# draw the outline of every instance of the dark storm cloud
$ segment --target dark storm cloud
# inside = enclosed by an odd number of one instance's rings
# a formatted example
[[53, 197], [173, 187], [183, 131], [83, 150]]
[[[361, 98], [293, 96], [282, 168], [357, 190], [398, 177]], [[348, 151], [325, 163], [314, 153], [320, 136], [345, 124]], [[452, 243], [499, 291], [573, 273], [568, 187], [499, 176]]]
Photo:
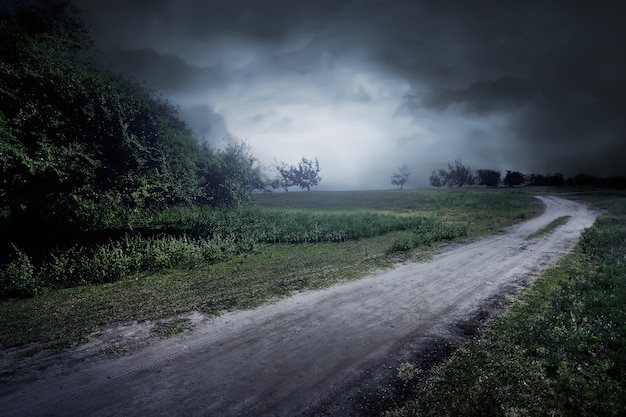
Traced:
[[102, 61], [111, 65], [118, 72], [132, 76], [140, 73], [142, 82], [145, 82], [157, 90], [167, 93], [177, 93], [193, 91], [200, 85], [211, 86], [223, 81], [223, 70], [216, 66], [203, 67], [187, 63], [179, 57], [168, 54], [161, 54], [150, 48], [144, 48], [133, 50], [129, 50], [118, 48], [110, 48], [101, 53]]
[[582, 8], [563, 3], [563, 7], [517, 9], [513, 14], [494, 8], [483, 14], [467, 11], [458, 15], [462, 33], [467, 37], [457, 40], [468, 44], [465, 55], [457, 61], [458, 68], [473, 68], [477, 79], [455, 88], [446, 88], [444, 84], [421, 95], [421, 101], [415, 94], [408, 97], [413, 107], [421, 105], [442, 109], [456, 104], [466, 113], [486, 114], [509, 111], [509, 126], [517, 136], [509, 149], [525, 161], [519, 163], [541, 172], [548, 170], [564, 170], [570, 175], [582, 170], [603, 175], [625, 174], [626, 166], [613, 155], [625, 151], [626, 127], [623, 115], [623, 99], [626, 88], [625, 28], [618, 20], [623, 8], [589, 6]]
[[[203, 41], [225, 36], [243, 37], [256, 42], [278, 42], [291, 35], [295, 32], [316, 31], [326, 26], [328, 21], [345, 6], [341, 1], [325, 0], [301, 0], [296, 2], [289, 0], [258, 1], [254, 0], [180, 0], [176, 1], [164, 0], [131, 1], [123, 0], [114, 0], [103, 2], [96, 0], [77, 0], [73, 3], [85, 10], [96, 27], [104, 28], [104, 35], [118, 43], [126, 41], [128, 35], [142, 39], [164, 39], [174, 36]], [[117, 25], [115, 33], [110, 33], [105, 27], [115, 21]]]
[[[344, 91], [332, 78], [339, 67], [347, 62], [379, 80], [395, 78], [406, 83], [405, 102], [397, 114], [410, 114], [418, 121], [439, 123], [430, 130], [443, 133], [430, 150], [441, 160], [454, 160], [457, 156], [474, 162], [474, 168], [495, 168], [528, 169], [541, 173], [559, 171], [571, 176], [582, 170], [599, 175], [626, 174], [626, 168], [617, 155], [624, 154], [626, 131], [623, 103], [626, 92], [626, 25], [621, 24], [626, 8], [616, 3], [541, 1], [490, 1], [330, 0], [326, 1], [252, 0], [106, 1], [74, 0], [86, 13], [107, 56], [117, 67], [149, 81], [154, 86], [175, 94], [185, 94], [234, 85], [244, 89], [292, 76], [335, 90], [327, 94], [333, 100], [375, 101], [377, 97], [362, 87]], [[479, 121], [482, 126], [451, 133], [452, 126]], [[389, 148], [401, 149], [410, 137], [390, 138]], [[266, 97], [297, 94], [293, 91], [269, 90]]]

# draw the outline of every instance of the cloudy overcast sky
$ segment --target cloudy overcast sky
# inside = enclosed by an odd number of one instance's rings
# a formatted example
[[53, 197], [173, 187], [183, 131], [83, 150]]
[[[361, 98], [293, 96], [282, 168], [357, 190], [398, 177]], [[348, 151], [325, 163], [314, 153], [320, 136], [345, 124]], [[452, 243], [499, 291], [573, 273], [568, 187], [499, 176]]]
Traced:
[[626, 42], [625, 7], [616, 2], [391, 0], [106, 0], [73, 0], [93, 31], [103, 62], [113, 70], [143, 81], [181, 107], [181, 113], [199, 138], [221, 147], [228, 136], [246, 141], [262, 163], [270, 167], [274, 160], [296, 163], [302, 156], [319, 158], [323, 179], [319, 189], [391, 188], [390, 174], [405, 162], [414, 171], [409, 186], [426, 186], [429, 173], [459, 158], [473, 169], [484, 168], [546, 174], [560, 172], [568, 176], [582, 172], [600, 176], [626, 175], [626, 110]]

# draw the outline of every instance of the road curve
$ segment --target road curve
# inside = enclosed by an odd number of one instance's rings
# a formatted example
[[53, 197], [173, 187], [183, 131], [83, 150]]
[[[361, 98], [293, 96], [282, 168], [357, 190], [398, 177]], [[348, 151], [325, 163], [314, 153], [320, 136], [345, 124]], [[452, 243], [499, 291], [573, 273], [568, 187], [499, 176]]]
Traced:
[[[489, 299], [527, 281], [574, 247], [582, 231], [591, 225], [599, 213], [589, 210], [582, 204], [556, 197], [540, 197], [547, 209], [539, 217], [506, 229], [495, 235], [447, 248], [426, 263], [410, 263], [351, 282], [316, 291], [307, 291], [253, 310], [230, 312], [216, 318], [205, 318], [193, 330], [180, 337], [152, 343], [125, 356], [100, 359], [41, 373], [37, 380], [0, 391], [0, 414], [10, 416], [279, 416], [316, 415], [341, 415], [339, 405], [344, 388], [368, 371], [384, 366], [402, 341], [411, 340], [412, 346], [419, 348], [420, 342], [446, 336], [447, 329], [475, 313]], [[524, 239], [559, 216], [571, 216], [570, 220], [551, 234], [531, 240]]]

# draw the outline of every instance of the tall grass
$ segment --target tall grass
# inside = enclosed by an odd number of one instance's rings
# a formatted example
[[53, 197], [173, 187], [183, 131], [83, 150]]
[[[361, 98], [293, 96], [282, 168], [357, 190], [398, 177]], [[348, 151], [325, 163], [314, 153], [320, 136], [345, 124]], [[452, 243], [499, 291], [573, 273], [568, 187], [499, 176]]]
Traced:
[[[405, 192], [329, 193], [288, 193], [296, 199], [320, 194], [331, 207], [326, 210], [307, 208], [302, 199], [293, 204], [283, 200], [288, 208], [270, 207], [258, 201], [258, 207], [231, 212], [223, 212], [198, 208], [174, 209], [135, 218], [132, 232], [100, 245], [59, 248], [46, 258], [47, 265], [37, 265], [23, 252], [14, 252], [9, 266], [12, 274], [0, 274], [0, 278], [12, 284], [9, 275], [24, 275], [22, 290], [38, 280], [43, 270], [52, 287], [79, 286], [49, 291], [47, 286], [34, 297], [23, 299], [5, 299], [0, 301], [0, 346], [11, 346], [40, 341], [77, 342], [106, 322], [163, 319], [194, 310], [214, 315], [226, 309], [253, 307], [296, 290], [319, 288], [362, 276], [405, 259], [424, 259], [430, 250], [425, 247], [459, 237], [463, 238], [493, 231], [540, 212], [543, 205], [527, 194], [468, 190], [464, 192], [444, 190], [438, 192], [405, 190]], [[425, 211], [421, 199], [441, 202], [442, 210]], [[444, 203], [448, 198], [456, 201], [446, 208]], [[131, 234], [149, 228], [144, 235]], [[285, 243], [267, 243], [281, 240]]]
[[224, 261], [232, 256], [253, 251], [261, 245], [286, 243], [290, 244], [335, 243], [382, 235], [392, 232], [402, 232], [390, 247], [389, 253], [405, 252], [414, 248], [484, 233], [532, 215], [540, 209], [540, 204], [532, 201], [532, 197], [521, 193], [478, 191], [437, 191], [420, 190], [399, 192], [287, 193], [274, 196], [258, 196], [256, 206], [231, 210], [218, 210], [207, 207], [176, 208], [134, 216], [125, 233], [100, 244], [75, 243], [58, 246], [33, 258], [16, 246], [8, 263], [0, 267], [0, 297], [28, 297], [49, 289], [111, 282], [139, 272], [154, 272], [175, 267], [192, 268], [201, 264]]
[[609, 212], [598, 219], [593, 227], [584, 232], [573, 254], [548, 271], [476, 340], [469, 342], [448, 362], [438, 368], [433, 377], [420, 387], [414, 400], [400, 408], [388, 412], [386, 416], [622, 416], [626, 414], [626, 311], [623, 307], [626, 303], [626, 200], [618, 199], [609, 204]]

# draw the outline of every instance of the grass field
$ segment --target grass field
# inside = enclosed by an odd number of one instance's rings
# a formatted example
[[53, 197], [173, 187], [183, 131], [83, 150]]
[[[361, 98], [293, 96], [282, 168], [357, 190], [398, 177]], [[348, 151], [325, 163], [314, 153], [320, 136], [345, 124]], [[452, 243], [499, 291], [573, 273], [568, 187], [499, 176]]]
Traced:
[[474, 340], [467, 343], [447, 362], [437, 368], [429, 378], [418, 387], [414, 399], [386, 413], [386, 417], [434, 416], [626, 416], [626, 277], [626, 194], [602, 191], [568, 196], [585, 201], [607, 212], [598, 219], [593, 227], [585, 231], [575, 251], [541, 276], [533, 285], [517, 298], [510, 308]]
[[[39, 341], [50, 347], [65, 346], [82, 341], [88, 334], [109, 323], [133, 320], [150, 320], [167, 318], [195, 310], [215, 315], [225, 310], [254, 307], [297, 290], [325, 287], [341, 281], [354, 279], [406, 259], [426, 259], [434, 248], [442, 244], [486, 234], [536, 215], [543, 210], [543, 205], [524, 190], [395, 190], [391, 191], [288, 193], [256, 196], [256, 207], [229, 213], [208, 212], [196, 209], [183, 211], [175, 215], [164, 213], [161, 222], [163, 228], [175, 227], [191, 235], [184, 241], [165, 239], [149, 245], [144, 249], [129, 253], [118, 247], [106, 248], [109, 262], [117, 256], [120, 260], [119, 270], [128, 262], [138, 263], [144, 257], [163, 266], [175, 264], [176, 257], [193, 260], [158, 272], [121, 274], [123, 278], [103, 283], [46, 291], [28, 299], [7, 299], [0, 301], [0, 347], [7, 347]], [[241, 246], [243, 249], [205, 263], [194, 239], [209, 239], [208, 233], [219, 234], [220, 242]]]

